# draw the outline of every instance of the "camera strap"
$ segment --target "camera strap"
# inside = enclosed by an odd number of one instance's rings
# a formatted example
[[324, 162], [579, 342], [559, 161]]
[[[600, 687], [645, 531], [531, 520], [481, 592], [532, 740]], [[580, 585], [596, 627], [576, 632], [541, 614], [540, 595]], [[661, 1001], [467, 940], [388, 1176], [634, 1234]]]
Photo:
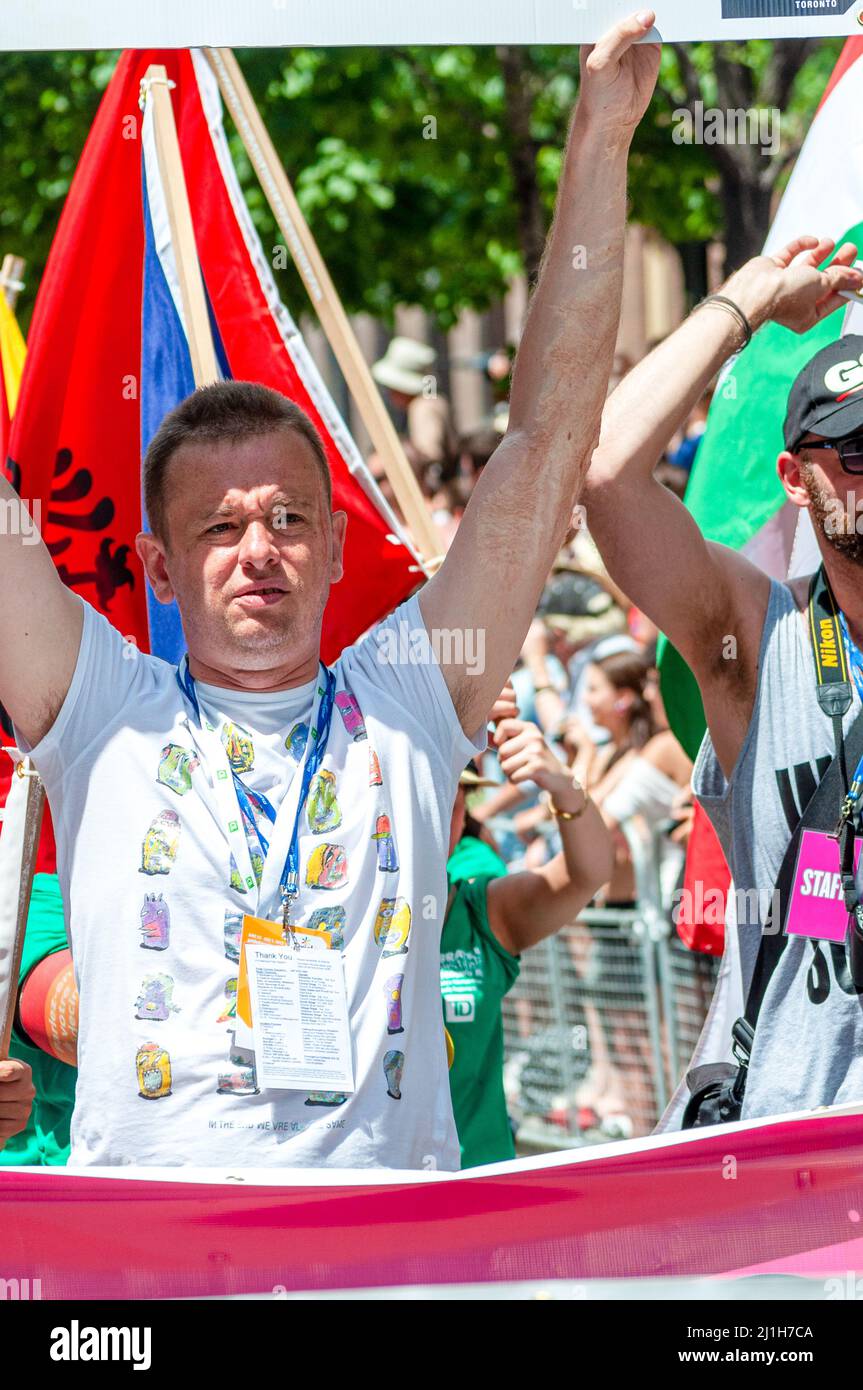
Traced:
[[[737, 1020], [732, 1031], [734, 1054], [742, 1068], [748, 1066], [759, 1013], [769, 981], [788, 941], [782, 927], [787, 912], [802, 833], [807, 828], [821, 829], [831, 821], [838, 803], [841, 812], [830, 837], [837, 839], [843, 900], [853, 919], [847, 946], [851, 976], [855, 986], [863, 991], [863, 913], [855, 880], [854, 845], [863, 788], [863, 708], [845, 737], [842, 719], [852, 705], [853, 693], [849, 668], [849, 650], [857, 650], [843, 632], [843, 620], [822, 566], [812, 579], [809, 592], [808, 615], [815, 669], [817, 697], [820, 708], [832, 721], [835, 755], [805, 808], [789, 842], [778, 873], [769, 911], [763, 930], [743, 1016]], [[857, 770], [849, 783], [849, 758]], [[863, 658], [860, 659], [861, 679], [863, 683]]]

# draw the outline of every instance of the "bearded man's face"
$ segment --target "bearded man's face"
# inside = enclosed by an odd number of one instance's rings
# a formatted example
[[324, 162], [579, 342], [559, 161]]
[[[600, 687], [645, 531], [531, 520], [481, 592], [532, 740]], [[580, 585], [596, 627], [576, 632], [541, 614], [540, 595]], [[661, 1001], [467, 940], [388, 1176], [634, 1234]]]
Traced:
[[854, 563], [863, 566], [863, 475], [858, 479], [843, 471], [837, 454], [833, 451], [817, 451], [807, 456], [805, 443], [798, 448], [801, 458], [801, 480], [809, 498], [811, 515], [816, 529], [834, 550]]

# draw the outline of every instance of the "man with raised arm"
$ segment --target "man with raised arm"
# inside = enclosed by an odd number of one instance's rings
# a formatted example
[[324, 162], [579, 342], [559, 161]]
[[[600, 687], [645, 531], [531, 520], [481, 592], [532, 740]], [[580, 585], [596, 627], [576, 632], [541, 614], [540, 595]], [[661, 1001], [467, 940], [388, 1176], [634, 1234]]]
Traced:
[[[818, 269], [834, 251], [833, 243], [803, 236], [778, 255], [752, 259], [625, 379], [608, 402], [584, 497], [589, 528], [615, 581], [666, 633], [698, 677], [709, 729], [693, 772], [693, 788], [713, 821], [732, 871], [738, 901], [767, 905], [801, 813], [834, 755], [834, 725], [819, 703], [808, 617], [810, 582], [776, 583], [739, 553], [706, 541], [684, 506], [652, 476], [661, 454], [721, 366], [768, 319], [801, 333], [844, 304], [839, 292], [860, 289], [855, 246], [843, 245], [825, 269]], [[863, 1011], [842, 943], [786, 934], [770, 920], [779, 948], [759, 1012], [742, 1113], [751, 1117], [863, 1098]], [[789, 502], [810, 511], [828, 585], [842, 614], [850, 666], [863, 641], [863, 542], [829, 522], [837, 507], [845, 509], [855, 484], [850, 470], [863, 463], [863, 339], [847, 338], [819, 352], [799, 376], [787, 400], [777, 397], [774, 408], [785, 421], [785, 447], [776, 464]], [[750, 923], [740, 922], [743, 994], [746, 998], [767, 919], [763, 906]], [[860, 691], [852, 685], [844, 733], [860, 711]], [[843, 799], [838, 795], [821, 830], [832, 831]], [[838, 845], [824, 836], [819, 843], [840, 869]], [[728, 472], [735, 467], [735, 439], [725, 440]]]
[[[326, 458], [311, 422], [283, 397], [247, 383], [223, 382], [196, 392], [166, 417], [146, 453], [143, 488], [151, 531], [137, 545], [157, 599], [178, 602], [189, 650], [178, 669], [131, 649], [105, 619], [62, 585], [44, 546], [21, 545], [19, 526], [0, 538], [0, 696], [46, 784], [57, 831], [58, 862], [80, 998], [79, 1075], [72, 1135], [71, 1164], [147, 1164], [459, 1167], [437, 976], [450, 812], [461, 768], [485, 744], [487, 716], [516, 659], [596, 444], [620, 311], [628, 146], [655, 84], [659, 50], [641, 44], [655, 17], [647, 11], [613, 28], [582, 60], [582, 86], [565, 158], [555, 223], [523, 341], [506, 437], [487, 467], [444, 565], [432, 581], [327, 671], [319, 657], [321, 624], [330, 586], [341, 578], [346, 516], [332, 510]], [[240, 944], [244, 929], [265, 938], [249, 958], [255, 1034], [237, 1017]]]

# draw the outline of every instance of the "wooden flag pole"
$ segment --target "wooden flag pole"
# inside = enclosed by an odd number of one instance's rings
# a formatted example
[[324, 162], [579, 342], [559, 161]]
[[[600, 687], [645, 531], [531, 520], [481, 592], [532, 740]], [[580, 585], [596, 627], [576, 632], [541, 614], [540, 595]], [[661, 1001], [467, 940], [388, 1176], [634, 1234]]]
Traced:
[[0, 286], [10, 309], [15, 310], [19, 293], [23, 285], [23, 276], [26, 263], [23, 258], [10, 253], [4, 256], [0, 272]]
[[[45, 800], [43, 783], [26, 759], [17, 766], [3, 814], [3, 832], [0, 836], [0, 1059], [8, 1058], [18, 993], [18, 982]], [[0, 1138], [0, 1151], [6, 1142]]]
[[[4, 831], [0, 838], [0, 1059], [8, 1058], [17, 1000], [20, 970], [45, 801], [44, 786], [26, 758], [17, 768], [19, 775], [13, 779], [6, 805], [0, 813]], [[10, 253], [4, 256], [0, 270], [0, 288], [10, 309], [14, 312], [23, 282], [25, 259]], [[0, 1139], [0, 1151], [5, 1145], [5, 1140]]]
[[202, 276], [196, 246], [192, 219], [170, 94], [170, 84], [164, 65], [150, 65], [141, 84], [152, 102], [157, 158], [165, 194], [195, 383], [198, 387], [218, 380], [220, 376], [211, 331]]
[[380, 458], [421, 557], [427, 562], [439, 562], [443, 544], [423, 499], [414, 474], [367, 365], [332, 280], [233, 52], [227, 48], [208, 48], [203, 50], [216, 76], [224, 100], [286, 242], [375, 449]]

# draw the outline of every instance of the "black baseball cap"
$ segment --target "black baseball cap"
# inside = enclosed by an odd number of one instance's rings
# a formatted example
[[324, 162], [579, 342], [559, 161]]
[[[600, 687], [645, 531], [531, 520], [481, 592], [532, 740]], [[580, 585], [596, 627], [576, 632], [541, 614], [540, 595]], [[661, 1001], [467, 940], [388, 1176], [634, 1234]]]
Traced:
[[556, 571], [547, 583], [536, 613], [550, 625], [565, 633], [569, 642], [578, 646], [626, 629], [626, 617], [611, 595], [596, 578], [586, 572], [566, 569]]
[[833, 342], [818, 352], [800, 372], [791, 389], [784, 427], [785, 447], [794, 453], [802, 440], [810, 432], [829, 440], [838, 440], [863, 432], [863, 335], [847, 335]]
[[570, 618], [601, 618], [615, 606], [612, 596], [595, 578], [586, 573], [567, 569], [558, 571], [547, 583], [540, 600], [537, 611], [539, 616], [546, 617], [554, 615]]

